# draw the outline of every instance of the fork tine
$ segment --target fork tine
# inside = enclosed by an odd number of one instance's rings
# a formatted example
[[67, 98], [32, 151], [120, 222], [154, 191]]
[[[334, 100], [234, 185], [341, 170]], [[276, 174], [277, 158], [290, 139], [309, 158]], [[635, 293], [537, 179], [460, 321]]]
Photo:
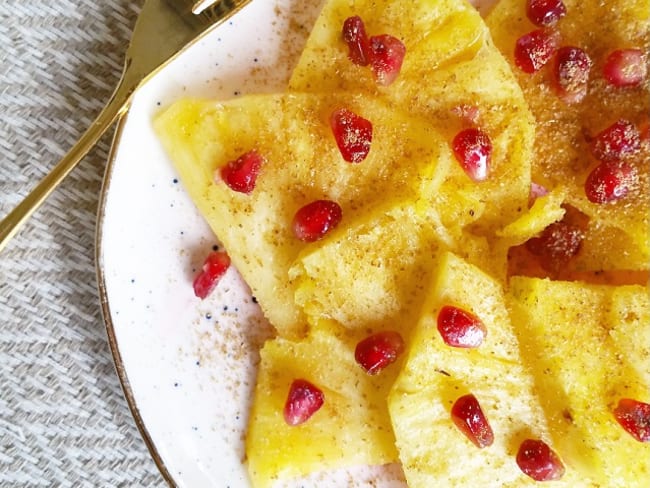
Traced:
[[198, 27], [210, 25], [222, 18], [226, 13], [234, 11], [238, 4], [243, 2], [240, 0], [166, 0], [167, 3], [179, 13], [184, 20], [194, 27]]

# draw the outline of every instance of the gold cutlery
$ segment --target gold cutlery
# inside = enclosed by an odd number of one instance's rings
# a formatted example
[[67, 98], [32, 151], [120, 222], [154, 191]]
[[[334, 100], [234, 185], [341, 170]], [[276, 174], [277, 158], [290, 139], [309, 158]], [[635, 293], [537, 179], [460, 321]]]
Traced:
[[123, 72], [117, 87], [105, 107], [68, 153], [61, 160], [13, 210], [0, 221], [0, 252], [23, 224], [96, 143], [108, 128], [128, 111], [132, 97], [138, 87], [164, 66], [183, 49], [220, 21], [229, 18], [251, 0], [146, 0], [136, 22], [130, 43], [126, 53]]

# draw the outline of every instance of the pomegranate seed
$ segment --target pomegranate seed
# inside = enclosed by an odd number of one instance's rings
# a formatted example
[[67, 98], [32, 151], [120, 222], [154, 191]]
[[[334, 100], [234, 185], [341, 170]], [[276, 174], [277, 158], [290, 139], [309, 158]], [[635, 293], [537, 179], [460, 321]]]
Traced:
[[619, 120], [596, 135], [592, 141], [591, 150], [595, 158], [601, 161], [614, 161], [635, 153], [640, 149], [640, 133], [634, 124], [624, 119]]
[[242, 155], [238, 159], [229, 162], [221, 168], [220, 172], [221, 178], [232, 190], [243, 193], [249, 194], [255, 187], [257, 177], [264, 160], [254, 149]]
[[560, 19], [566, 15], [566, 8], [562, 0], [528, 0], [527, 5], [527, 16], [532, 23], [538, 26], [549, 26], [557, 23]]
[[558, 480], [563, 476], [565, 469], [561, 461], [555, 452], [551, 450], [549, 446], [541, 440], [526, 439], [522, 443], [519, 448], [516, 458], [516, 462], [523, 473], [537, 481], [545, 481]]
[[387, 86], [394, 82], [400, 71], [406, 52], [406, 47], [400, 40], [393, 36], [386, 34], [371, 37], [369, 41], [370, 44], [369, 57], [371, 69], [374, 75], [376, 83], [382, 86]]
[[554, 66], [554, 81], [556, 90], [561, 99], [566, 103], [570, 104], [580, 102], [587, 95], [587, 85], [592, 65], [592, 61], [585, 51], [577, 47], [566, 46], [559, 49], [556, 56]]
[[230, 257], [224, 252], [216, 251], [212, 251], [205, 260], [200, 273], [195, 278], [193, 284], [194, 293], [198, 298], [205, 299], [212, 291], [226, 272], [230, 265]]
[[355, 349], [355, 358], [357, 363], [370, 375], [374, 375], [380, 372], [395, 361], [404, 350], [404, 342], [400, 334], [394, 331], [384, 331], [368, 337], [358, 343]]
[[297, 210], [293, 222], [293, 230], [296, 237], [303, 242], [313, 242], [321, 239], [331, 230], [337, 226], [342, 218], [342, 211], [340, 206], [335, 202], [327, 200], [317, 200]]
[[337, 144], [344, 160], [348, 162], [357, 163], [363, 161], [369, 153], [372, 139], [373, 130], [372, 123], [362, 117], [347, 109], [343, 108], [333, 112], [330, 119], [331, 128]]
[[650, 442], [650, 404], [627, 398], [619, 399], [618, 404], [614, 411], [614, 416], [621, 426], [631, 435], [640, 442]]
[[453, 347], [466, 348], [476, 348], [482, 343], [487, 333], [486, 327], [480, 319], [471, 313], [459, 308], [452, 306], [443, 306], [438, 313], [437, 322], [437, 328], [446, 344]]
[[540, 69], [549, 62], [556, 51], [559, 43], [559, 35], [554, 31], [543, 29], [539, 29], [524, 35], [517, 39], [515, 47], [514, 58], [515, 63], [520, 69], [526, 73], [532, 74]]
[[452, 419], [456, 426], [479, 448], [483, 448], [489, 446], [493, 443], [494, 437], [493, 432], [475, 396], [470, 393], [457, 399], [452, 408], [451, 413]]
[[348, 17], [344, 22], [342, 33], [344, 41], [347, 43], [349, 50], [348, 58], [354, 63], [361, 66], [366, 66], [369, 62], [369, 53], [370, 47], [369, 40], [366, 33], [363, 20], [358, 16]]
[[541, 263], [544, 268], [548, 270], [557, 270], [579, 252], [584, 238], [584, 232], [579, 227], [563, 221], [559, 221], [551, 224], [544, 229], [540, 236], [529, 239], [526, 243], [526, 248], [533, 254], [542, 258]]
[[490, 138], [486, 133], [479, 129], [475, 128], [469, 128], [458, 133], [453, 140], [452, 147], [456, 158], [467, 175], [473, 180], [477, 182], [483, 181], [487, 178], [491, 161], [492, 145]]
[[626, 196], [630, 189], [635, 184], [637, 177], [637, 173], [636, 168], [628, 164], [615, 161], [611, 162], [604, 162], [595, 167], [588, 176], [585, 182], [585, 193], [589, 201], [593, 203], [602, 204], [612, 202], [620, 199]]
[[284, 409], [284, 418], [286, 423], [291, 426], [296, 426], [305, 422], [321, 408], [324, 402], [324, 395], [322, 391], [311, 383], [303, 379], [296, 379], [291, 384], [285, 404]]
[[641, 49], [620, 49], [610, 53], [606, 59], [603, 69], [603, 73], [604, 77], [608, 82], [616, 87], [625, 87], [638, 86], [646, 79], [648, 72], [645, 56]]

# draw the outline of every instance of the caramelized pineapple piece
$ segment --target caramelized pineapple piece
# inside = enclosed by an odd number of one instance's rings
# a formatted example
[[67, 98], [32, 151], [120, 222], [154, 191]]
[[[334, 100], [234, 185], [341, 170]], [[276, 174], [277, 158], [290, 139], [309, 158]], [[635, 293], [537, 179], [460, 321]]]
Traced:
[[519, 0], [500, 0], [487, 18], [495, 44], [510, 62], [536, 120], [535, 154], [532, 166], [532, 180], [550, 189], [560, 184], [568, 188], [566, 202], [584, 212], [591, 220], [581, 253], [575, 264], [578, 271], [625, 270], [648, 270], [650, 261], [650, 175], [646, 163], [650, 158], [650, 142], [641, 143], [637, 151], [624, 157], [625, 162], [637, 169], [638, 177], [624, 198], [605, 204], [592, 203], [586, 196], [585, 183], [589, 174], [599, 163], [592, 150], [593, 138], [604, 129], [620, 119], [625, 119], [641, 127], [647, 123], [650, 110], [650, 84], [648, 78], [639, 85], [621, 88], [607, 83], [603, 75], [604, 60], [611, 51], [624, 48], [638, 48], [647, 55], [650, 47], [650, 11], [647, 0], [612, 0], [604, 4], [597, 0], [564, 0], [567, 12], [552, 29], [558, 31], [561, 46], [577, 46], [584, 50], [592, 60], [586, 95], [581, 102], [567, 103], [558, 96], [554, 87], [553, 60], [533, 74], [526, 73], [516, 67], [514, 56], [516, 39], [537, 28], [526, 16], [526, 2]]
[[410, 318], [419, 307], [423, 284], [427, 281], [431, 263], [438, 249], [436, 243], [427, 244], [423, 231], [423, 224], [414, 214], [413, 209], [406, 205], [387, 209], [382, 208], [336, 231], [326, 239], [307, 250], [296, 262], [290, 271], [290, 275], [296, 284], [295, 302], [302, 307], [310, 322], [316, 322], [322, 318], [331, 319], [349, 328], [356, 329], [371, 328], [376, 329], [396, 327], [401, 330], [410, 325]]
[[612, 294], [612, 303], [608, 320], [610, 327], [610, 334], [617, 349], [641, 378], [643, 379], [650, 391], [650, 295], [647, 287], [635, 286], [615, 288]]
[[[328, 0], [318, 18], [290, 82], [292, 90], [327, 93], [345, 90], [377, 96], [387, 100], [393, 106], [424, 117], [435, 127], [445, 134], [449, 143], [459, 131], [469, 125], [476, 124], [489, 135], [493, 145], [491, 168], [487, 180], [476, 183], [456, 164], [431, 202], [439, 211], [443, 224], [458, 237], [464, 227], [473, 224], [484, 232], [491, 232], [517, 217], [525, 207], [530, 185], [530, 160], [533, 138], [533, 120], [526, 106], [520, 89], [505, 60], [492, 44], [488, 30], [475, 8], [463, 0], [427, 0], [415, 2], [404, 2], [397, 0]], [[387, 34], [397, 37], [406, 46], [406, 54], [398, 77], [389, 87], [377, 86], [369, 67], [355, 65], [348, 57], [348, 48], [341, 35], [344, 19], [356, 15], [363, 19], [369, 36]], [[466, 109], [478, 115], [477, 120], [469, 121], [457, 113]]]
[[612, 297], [615, 293], [648, 293], [641, 287], [611, 287], [519, 277], [512, 277], [510, 285], [511, 318], [521, 344], [523, 360], [534, 374], [537, 390], [545, 412], [558, 453], [567, 464], [604, 486], [611, 487], [645, 487], [650, 477], [650, 445], [637, 442], [617, 423], [612, 412], [621, 398], [630, 398], [645, 402], [650, 401], [650, 388], [638, 371], [648, 365], [635, 362], [648, 357], [623, 354], [609, 335], [618, 335], [623, 345], [635, 340], [635, 334], [624, 339], [620, 336], [627, 326], [620, 320], [625, 317], [632, 323], [631, 316], [635, 314], [639, 318], [648, 316], [647, 300], [637, 300], [638, 309], [635, 313], [633, 304], [623, 307], [625, 314], [613, 312]]
[[[355, 346], [362, 336], [325, 322], [311, 328], [308, 336], [298, 342], [280, 338], [268, 341], [261, 351], [261, 360], [246, 442], [248, 468], [254, 488], [270, 487], [275, 480], [296, 478], [309, 473], [354, 465], [374, 465], [394, 462], [398, 459], [385, 399], [399, 368], [398, 364], [391, 365], [377, 376], [369, 376], [355, 361]], [[324, 398], [322, 407], [301, 425], [288, 426], [282, 414], [290, 385], [296, 379], [305, 379], [322, 390]]]
[[[355, 216], [391, 199], [415, 195], [431, 196], [436, 190], [447, 171], [451, 155], [446, 143], [426, 122], [369, 98], [351, 94], [330, 94], [326, 96], [301, 94], [244, 97], [226, 102], [180, 100], [155, 119], [155, 128], [185, 187], [259, 300], [266, 316], [282, 335], [299, 336], [306, 325], [303, 315], [294, 303], [294, 288], [286, 272], [302, 249], [311, 246], [295, 238], [292, 229], [292, 221], [297, 210], [315, 200], [332, 200], [342, 207], [343, 226]], [[372, 143], [367, 158], [359, 163], [349, 163], [343, 160], [330, 127], [331, 114], [340, 108], [346, 108], [369, 120], [373, 127]], [[248, 194], [231, 190], [218, 175], [218, 169], [254, 149], [263, 159], [254, 189]]]
[[565, 213], [565, 209], [561, 208], [567, 193], [566, 188], [559, 186], [545, 195], [536, 198], [532, 206], [516, 220], [507, 224], [503, 229], [496, 232], [506, 246], [510, 246], [520, 244], [543, 231], [546, 227], [554, 222], [561, 220]]
[[[539, 234], [548, 226], [561, 219], [565, 214], [565, 210], [562, 206], [567, 191], [562, 187], [557, 187], [552, 191], [535, 199], [531, 207], [518, 218], [496, 231], [496, 238], [491, 241], [491, 260], [498, 268], [491, 275], [505, 283], [509, 274], [544, 275], [544, 270], [538, 268], [535, 257], [526, 252], [524, 243]], [[489, 269], [482, 266], [483, 271]]]
[[[406, 362], [389, 395], [389, 409], [405, 474], [411, 488], [427, 488], [435, 486], [475, 486], [496, 487], [532, 486], [536, 483], [521, 472], [514, 459], [521, 442], [527, 438], [543, 438], [550, 443], [546, 422], [538, 402], [531, 374], [521, 365], [518, 344], [510, 324], [501, 285], [479, 269], [451, 253], [443, 253], [435, 270], [435, 277], [423, 306], [420, 320], [412, 336]], [[473, 349], [461, 349], [446, 345], [437, 327], [437, 317], [442, 308], [450, 305], [475, 315], [483, 322], [488, 332], [480, 346]], [[459, 397], [471, 393], [476, 397], [494, 433], [493, 445], [479, 449], [456, 427], [451, 418], [451, 408]], [[570, 469], [561, 480], [552, 486], [591, 486], [589, 481], [582, 480]]]
[[[426, 284], [430, 279], [432, 265], [441, 249], [446, 249], [450, 245], [432, 224], [432, 213], [425, 219], [416, 211], [417, 205], [406, 201], [398, 205], [380, 208], [342, 228], [338, 229], [325, 239], [304, 251], [289, 272], [296, 285], [295, 302], [303, 308], [310, 322], [315, 323], [322, 319], [331, 319], [348, 328], [379, 330], [386, 328], [396, 329], [407, 333], [416, 321], [424, 294]], [[486, 251], [485, 240], [467, 238], [458, 248], [458, 252], [464, 252], [476, 259]]]

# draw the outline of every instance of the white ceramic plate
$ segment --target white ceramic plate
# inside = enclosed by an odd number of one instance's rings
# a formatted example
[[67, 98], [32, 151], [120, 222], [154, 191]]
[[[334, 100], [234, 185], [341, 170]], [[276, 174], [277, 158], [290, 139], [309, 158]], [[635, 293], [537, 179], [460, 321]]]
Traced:
[[[321, 6], [323, 0], [256, 0], [182, 53], [137, 92], [128, 116], [121, 122], [109, 162], [99, 213], [97, 259], [101, 298], [110, 343], [124, 391], [137, 424], [161, 472], [170, 484], [185, 487], [249, 487], [244, 458], [244, 439], [260, 344], [270, 336], [270, 329], [238, 273], [231, 268], [216, 291], [205, 302], [194, 297], [191, 282], [208, 251], [218, 242], [187, 196], [153, 132], [151, 122], [157, 112], [175, 100], [186, 95], [226, 99], [248, 93], [283, 91]], [[399, 467], [352, 468], [333, 473], [321, 473], [304, 480], [290, 482], [287, 486], [403, 486]]]

